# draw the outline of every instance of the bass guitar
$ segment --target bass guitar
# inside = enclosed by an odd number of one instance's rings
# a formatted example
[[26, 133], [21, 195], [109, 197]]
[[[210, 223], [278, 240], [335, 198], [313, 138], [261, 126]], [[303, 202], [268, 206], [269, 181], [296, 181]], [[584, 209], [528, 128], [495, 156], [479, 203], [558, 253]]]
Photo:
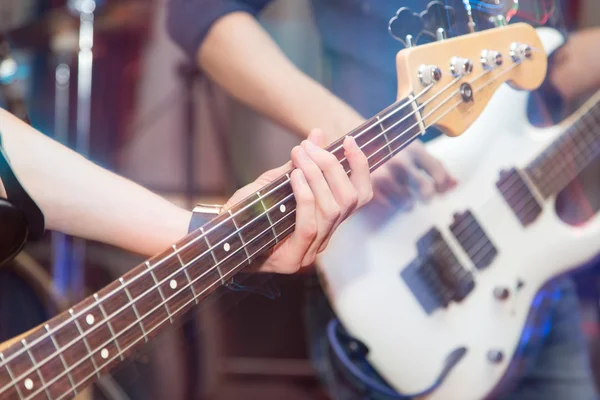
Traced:
[[[542, 314], [540, 289], [554, 278], [590, 261], [600, 252], [600, 217], [596, 215], [584, 225], [575, 227], [561, 221], [555, 211], [555, 198], [600, 152], [600, 92], [571, 118], [552, 128], [537, 128], [529, 124], [526, 111], [528, 94], [504, 85], [496, 93], [483, 113], [465, 134], [455, 140], [440, 137], [427, 144], [428, 151], [442, 162], [459, 183], [455, 188], [425, 204], [416, 204], [410, 212], [398, 212], [382, 223], [376, 222], [376, 214], [368, 205], [338, 229], [318, 261], [322, 284], [341, 325], [335, 321], [330, 325], [330, 338], [335, 338], [334, 329], [342, 329], [365, 346], [366, 359], [398, 394], [420, 394], [419, 398], [431, 400], [478, 400], [494, 394], [502, 381], [514, 374], [521, 345], [527, 341]], [[538, 28], [546, 52], [550, 52], [562, 44], [563, 38], [556, 30]]]
[[[170, 248], [146, 261], [103, 289], [33, 330], [0, 346], [0, 399], [69, 399], [117, 364], [195, 304], [203, 300], [294, 230], [295, 204], [288, 172], [176, 243]], [[533, 90], [541, 84], [546, 73], [547, 59], [536, 31], [527, 24], [517, 24], [403, 50], [397, 54], [398, 88], [398, 101], [351, 132], [368, 159], [372, 171], [424, 132], [425, 127], [438, 124], [448, 136], [458, 136], [475, 121], [501, 83], [509, 82], [520, 89]], [[348, 169], [348, 162], [343, 159], [342, 137], [327, 148]], [[482, 52], [493, 56], [479, 62]]]

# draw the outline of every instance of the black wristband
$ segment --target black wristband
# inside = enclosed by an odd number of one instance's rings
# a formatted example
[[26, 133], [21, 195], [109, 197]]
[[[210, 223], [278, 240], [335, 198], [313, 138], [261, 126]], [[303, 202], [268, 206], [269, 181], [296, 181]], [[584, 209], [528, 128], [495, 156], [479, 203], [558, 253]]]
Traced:
[[215, 205], [199, 204], [192, 210], [192, 215], [188, 229], [188, 234], [198, 229], [218, 215], [222, 209], [222, 205]]

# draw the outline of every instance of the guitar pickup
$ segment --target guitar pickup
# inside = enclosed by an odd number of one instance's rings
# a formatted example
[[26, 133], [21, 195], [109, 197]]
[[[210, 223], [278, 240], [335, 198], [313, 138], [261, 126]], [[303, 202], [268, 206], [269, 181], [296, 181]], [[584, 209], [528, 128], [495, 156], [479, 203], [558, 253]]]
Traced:
[[451, 301], [460, 302], [474, 289], [475, 283], [472, 274], [462, 266], [438, 230], [434, 228], [417, 241], [418, 257], [401, 271], [401, 276], [428, 315], [438, 308], [446, 308]]
[[497, 250], [472, 213], [469, 210], [465, 212], [454, 216], [454, 222], [450, 225], [450, 229], [453, 235], [478, 270], [484, 269], [490, 265], [497, 255]]

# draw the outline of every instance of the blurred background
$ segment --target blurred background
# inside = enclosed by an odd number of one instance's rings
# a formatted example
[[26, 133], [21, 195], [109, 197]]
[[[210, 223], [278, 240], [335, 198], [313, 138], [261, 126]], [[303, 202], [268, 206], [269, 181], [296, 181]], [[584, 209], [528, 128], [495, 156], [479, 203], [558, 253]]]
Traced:
[[[261, 172], [287, 162], [291, 148], [301, 139], [232, 99], [203, 75], [168, 37], [165, 21], [167, 0], [96, 0], [92, 23], [81, 16], [82, 2], [61, 0], [0, 0], [0, 30], [8, 39], [11, 55], [17, 64], [10, 91], [0, 96], [0, 106], [8, 108], [12, 99], [22, 96], [33, 127], [73, 148], [104, 167], [122, 175], [189, 209], [196, 203], [223, 203], [238, 187], [256, 178]], [[123, 399], [327, 399], [308, 358], [304, 304], [304, 286], [316, 283], [301, 276], [272, 276], [269, 291], [280, 293], [275, 298], [249, 293], [223, 293], [148, 344], [140, 354], [126, 362], [93, 390], [92, 398]], [[96, 243], [78, 243], [69, 238], [48, 235], [47, 240], [30, 245], [11, 267], [17, 273], [2, 281], [22, 286], [22, 298], [5, 298], [0, 287], [2, 341], [34, 326], [115, 279], [142, 260], [138, 256]], [[309, 75], [320, 81], [327, 78], [310, 0], [276, 0], [260, 14], [260, 20], [289, 58]], [[600, 278], [596, 269], [575, 273], [584, 317], [582, 327], [587, 337], [596, 375], [600, 383], [600, 344], [598, 337]], [[561, 29], [576, 30], [600, 24], [600, 3], [596, 0], [563, 0], [557, 20]], [[92, 58], [80, 57], [80, 37], [93, 37]]]

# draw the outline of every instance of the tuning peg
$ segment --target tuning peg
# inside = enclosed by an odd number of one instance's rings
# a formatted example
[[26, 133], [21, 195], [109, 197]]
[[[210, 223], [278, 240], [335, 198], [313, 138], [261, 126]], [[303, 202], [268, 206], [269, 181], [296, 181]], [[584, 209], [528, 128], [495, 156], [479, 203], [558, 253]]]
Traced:
[[445, 30], [442, 28], [438, 28], [436, 32], [436, 39], [439, 41], [445, 40], [447, 38], [447, 34]]
[[435, 0], [429, 3], [426, 9], [420, 13], [420, 17], [423, 19], [425, 26], [425, 30], [432, 33], [436, 33], [436, 38], [440, 39], [437, 33], [440, 29], [447, 33], [449, 31], [455, 26], [456, 20], [456, 12], [453, 7], [446, 5], [440, 1]]
[[474, 21], [471, 5], [469, 0], [462, 0], [464, 5], [465, 10], [467, 14], [467, 18], [468, 20], [467, 25], [469, 29], [470, 33], [474, 33], [476, 29], [476, 25]]
[[393, 38], [403, 43], [405, 47], [412, 47], [417, 41], [423, 30], [425, 25], [423, 19], [416, 13], [412, 12], [412, 10], [407, 7], [402, 7], [396, 12], [395, 16], [391, 18], [388, 24], [388, 31]]
[[511, 44], [510, 49], [510, 55], [514, 63], [518, 63], [523, 61], [528, 58], [530, 58], [532, 54], [532, 50], [530, 46], [526, 44], [516, 43], [516, 42]]
[[508, 25], [507, 24], [506, 19], [504, 15], [497, 15], [495, 16], [489, 17], [489, 21], [496, 27], [500, 27]]

